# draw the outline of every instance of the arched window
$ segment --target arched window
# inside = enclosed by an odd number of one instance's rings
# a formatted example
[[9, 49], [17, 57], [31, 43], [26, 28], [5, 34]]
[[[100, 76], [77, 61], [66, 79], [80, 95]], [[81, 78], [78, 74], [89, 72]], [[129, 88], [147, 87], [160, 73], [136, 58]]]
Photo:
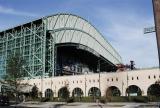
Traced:
[[50, 89], [46, 89], [45, 93], [45, 97], [48, 98], [52, 98], [53, 96], [53, 91]]
[[58, 97], [63, 98], [69, 97], [70, 92], [69, 91], [67, 87], [61, 87], [63, 88], [59, 89], [58, 93]]
[[138, 86], [134, 85], [132, 85], [128, 87], [126, 91], [126, 93], [130, 95], [131, 96], [141, 96], [142, 94], [141, 90]]
[[93, 87], [89, 89], [88, 96], [98, 97], [102, 96], [101, 95], [100, 89], [96, 87]]
[[112, 87], [108, 87], [106, 91], [106, 96], [120, 96], [121, 94], [119, 89], [115, 86], [110, 86]]
[[82, 89], [77, 87], [78, 88], [74, 88], [72, 94], [73, 97], [82, 97], [83, 96], [83, 92]]
[[160, 85], [158, 84], [153, 84], [150, 86], [149, 87], [147, 91], [147, 95], [150, 96], [148, 95], [156, 96], [160, 96]]

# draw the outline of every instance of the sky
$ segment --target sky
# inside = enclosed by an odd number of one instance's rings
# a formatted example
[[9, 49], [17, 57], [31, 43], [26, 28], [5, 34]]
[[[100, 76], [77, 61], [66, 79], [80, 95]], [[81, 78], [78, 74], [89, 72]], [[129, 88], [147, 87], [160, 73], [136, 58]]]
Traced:
[[124, 64], [129, 64], [130, 60], [134, 60], [137, 68], [143, 68], [158, 67], [158, 55], [157, 48], [156, 37], [155, 33], [145, 34], [143, 32], [143, 28], [150, 27], [154, 26], [154, 19], [152, 5], [152, 0], [0, 0], [0, 31], [4, 30], [11, 27], [40, 18], [44, 16], [51, 15], [59, 13], [70, 13], [75, 14], [89, 20], [103, 35], [118, 52], [121, 56]]

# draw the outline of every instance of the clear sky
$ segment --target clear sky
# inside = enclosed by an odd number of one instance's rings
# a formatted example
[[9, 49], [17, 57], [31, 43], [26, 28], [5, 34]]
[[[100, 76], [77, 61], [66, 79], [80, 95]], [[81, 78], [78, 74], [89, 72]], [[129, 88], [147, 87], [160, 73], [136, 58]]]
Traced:
[[143, 28], [147, 27], [154, 26], [154, 20], [152, 6], [152, 0], [0, 0], [0, 31], [17, 25], [23, 23], [45, 16], [58, 13], [62, 13], [66, 12], [78, 15], [90, 21], [104, 36], [120, 54], [122, 57], [124, 65], [125, 64], [129, 63], [130, 60], [134, 60], [136, 64], [136, 67], [140, 68], [144, 68], [158, 66], [158, 54], [157, 50], [155, 33], [147, 34], [143, 35]]

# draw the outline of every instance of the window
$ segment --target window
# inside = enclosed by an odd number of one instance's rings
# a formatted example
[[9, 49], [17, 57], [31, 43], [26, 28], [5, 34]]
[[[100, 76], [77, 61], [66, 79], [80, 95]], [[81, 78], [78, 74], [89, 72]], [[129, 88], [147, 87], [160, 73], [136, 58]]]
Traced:
[[53, 91], [51, 89], [47, 89], [45, 92], [45, 97], [49, 98], [53, 97]]
[[137, 80], [139, 80], [138, 76], [137, 75]]
[[92, 81], [95, 82], [95, 80]]
[[112, 80], [113, 82], [113, 77]]
[[132, 77], [132, 80], [134, 80], [134, 77]]
[[118, 78], [116, 78], [116, 81], [118, 81]]
[[156, 76], [154, 74], [154, 79], [156, 79]]
[[78, 81], [77, 82], [78, 84]]
[[91, 82], [91, 80], [88, 81]]
[[109, 79], [106, 80], [109, 81]]
[[150, 76], [148, 76], [148, 79], [150, 79]]
[[74, 84], [74, 81], [73, 82]]

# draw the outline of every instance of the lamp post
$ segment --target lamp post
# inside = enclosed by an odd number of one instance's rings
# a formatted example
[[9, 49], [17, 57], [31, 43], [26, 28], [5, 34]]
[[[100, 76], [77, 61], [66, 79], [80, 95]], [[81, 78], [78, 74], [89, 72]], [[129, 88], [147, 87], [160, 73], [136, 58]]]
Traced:
[[129, 90], [128, 86], [129, 88], [128, 84], [129, 80], [128, 74], [128, 70], [127, 72], [127, 88], [128, 100], [130, 100], [130, 95]]
[[123, 91], [124, 81], [122, 81], [122, 94], [121, 94], [123, 97]]
[[86, 96], [86, 85], [87, 87], [86, 82], [86, 74], [89, 72], [85, 72], [85, 98]]
[[42, 101], [43, 91], [43, 72], [41, 72], [41, 99]]
[[100, 60], [99, 58], [97, 67], [97, 71], [99, 74], [99, 88], [101, 92], [100, 81]]

